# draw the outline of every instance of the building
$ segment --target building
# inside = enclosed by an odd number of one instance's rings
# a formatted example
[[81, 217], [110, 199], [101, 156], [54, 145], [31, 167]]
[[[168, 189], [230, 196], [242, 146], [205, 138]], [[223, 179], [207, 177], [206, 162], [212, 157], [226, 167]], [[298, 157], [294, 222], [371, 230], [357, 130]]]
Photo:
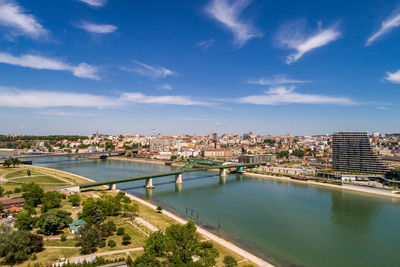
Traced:
[[0, 199], [1, 205], [2, 203], [2, 208], [5, 210], [13, 207], [17, 207], [19, 208], [24, 206], [25, 204], [25, 199], [23, 198], [15, 198], [13, 199]]
[[75, 220], [70, 224], [69, 225], [70, 231], [72, 234], [76, 234], [78, 233], [80, 228], [87, 223], [85, 222], [87, 221], [82, 220], [78, 219], [80, 220]]
[[366, 132], [334, 132], [332, 140], [332, 170], [354, 172], [383, 173], [386, 171], [386, 167], [381, 162], [377, 155], [374, 152], [369, 140], [369, 138]]
[[239, 156], [238, 161], [239, 159], [239, 163], [246, 163], [265, 162], [272, 162], [276, 161], [276, 156], [272, 154], [261, 154], [257, 155], [243, 155]]
[[232, 151], [231, 151], [227, 149], [210, 149], [208, 150], [204, 150], [202, 154], [203, 157], [208, 158], [221, 158], [232, 157], [233, 155]]

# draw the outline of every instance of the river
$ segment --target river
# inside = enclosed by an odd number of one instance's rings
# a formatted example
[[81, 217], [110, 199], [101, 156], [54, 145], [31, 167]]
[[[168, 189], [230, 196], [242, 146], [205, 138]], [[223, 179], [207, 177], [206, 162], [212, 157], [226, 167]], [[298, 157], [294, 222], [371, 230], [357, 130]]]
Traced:
[[[398, 252], [400, 248], [400, 200], [347, 191], [273, 180], [250, 177], [242, 175], [228, 175], [225, 180], [220, 180], [217, 172], [194, 172], [182, 174], [184, 183], [181, 188], [175, 186], [173, 177], [153, 178], [154, 190], [143, 189], [144, 181], [133, 182], [117, 185], [120, 189], [158, 204], [187, 218], [191, 218], [209, 230], [228, 239], [264, 259], [278, 266], [399, 266]], [[125, 161], [75, 160], [60, 158], [34, 159], [34, 164], [45, 166], [78, 174], [96, 180], [133, 176], [142, 174], [168, 171], [175, 168], [170, 166]]]

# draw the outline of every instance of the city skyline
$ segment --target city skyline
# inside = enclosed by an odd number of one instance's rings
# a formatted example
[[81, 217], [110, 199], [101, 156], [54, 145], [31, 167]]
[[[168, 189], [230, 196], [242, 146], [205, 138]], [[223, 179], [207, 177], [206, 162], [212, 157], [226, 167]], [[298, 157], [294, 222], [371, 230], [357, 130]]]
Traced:
[[395, 59], [400, 49], [395, 43], [399, 40], [400, 6], [394, 0], [381, 4], [366, 0], [363, 4], [333, 1], [327, 2], [310, 1], [306, 4], [283, 1], [277, 3], [251, 0], [158, 1], [148, 1], [140, 3], [112, 0], [25, 1], [0, 0], [0, 78], [0, 134], [90, 134], [96, 131], [112, 134], [129, 133], [151, 134], [153, 130], [165, 134], [189, 133], [194, 134], [245, 132], [251, 130], [256, 134], [325, 135], [337, 131], [400, 132], [397, 126], [399, 107], [395, 100], [399, 97], [400, 65]]

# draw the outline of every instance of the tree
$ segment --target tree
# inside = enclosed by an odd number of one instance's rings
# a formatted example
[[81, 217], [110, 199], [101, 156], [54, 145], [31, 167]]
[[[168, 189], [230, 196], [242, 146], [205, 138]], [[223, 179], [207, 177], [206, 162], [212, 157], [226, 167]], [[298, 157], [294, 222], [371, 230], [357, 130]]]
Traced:
[[0, 257], [4, 257], [5, 263], [12, 265], [23, 262], [28, 259], [30, 254], [42, 251], [43, 249], [43, 238], [40, 236], [32, 234], [29, 232], [20, 230], [16, 231], [9, 227], [2, 225], [0, 228]]
[[82, 226], [79, 231], [79, 235], [77, 237], [77, 244], [81, 246], [81, 253], [84, 254], [90, 254], [96, 251], [101, 239], [99, 232], [94, 225], [87, 224], [83, 226]]
[[117, 235], [124, 235], [125, 231], [125, 228], [121, 227], [118, 227], [117, 230]]
[[44, 194], [43, 189], [37, 184], [33, 182], [32, 183], [26, 184], [23, 185], [22, 190], [22, 191], [26, 192], [23, 195], [23, 197], [28, 205], [30, 205], [34, 207], [38, 207], [36, 206], [41, 203], [41, 200]]
[[161, 213], [163, 209], [162, 206], [157, 206], [156, 210], [157, 208], [157, 212]]
[[139, 212], [139, 208], [138, 204], [134, 203], [135, 204], [124, 204], [123, 207], [123, 216], [131, 218], [133, 220], [134, 218], [137, 214]]
[[0, 195], [2, 195], [4, 191], [4, 188], [0, 186]]
[[155, 267], [159, 267], [163, 266], [159, 260], [152, 255], [148, 254], [144, 254], [136, 258], [133, 264], [133, 266], [138, 267], [148, 267], [150, 266]]
[[125, 245], [129, 245], [131, 242], [131, 236], [129, 234], [125, 233], [123, 236], [122, 241], [123, 239], [122, 244]]
[[21, 161], [17, 158], [12, 158], [10, 159], [13, 166], [14, 167], [21, 164]]
[[14, 223], [15, 227], [16, 227], [21, 230], [32, 230], [35, 221], [28, 209], [24, 209], [20, 212], [19, 212]]
[[97, 225], [100, 224], [105, 221], [106, 218], [103, 212], [100, 207], [96, 204], [96, 202], [93, 198], [89, 198], [83, 205], [82, 211], [83, 212], [79, 213], [79, 218], [84, 220], [89, 224], [93, 224]]
[[160, 260], [166, 263], [167, 266], [181, 266], [192, 265], [194, 264], [193, 259], [197, 258], [199, 266], [214, 266], [216, 263], [215, 259], [219, 256], [217, 251], [210, 242], [201, 242], [199, 234], [196, 231], [196, 227], [193, 222], [190, 222], [185, 225], [173, 225], [167, 228], [165, 232], [158, 231], [150, 235], [145, 244], [143, 256], [137, 258], [134, 265], [138, 264], [138, 266], [151, 266], [153, 262]]
[[42, 213], [38, 220], [37, 225], [40, 229], [43, 234], [48, 235], [52, 234], [56, 234], [61, 230], [67, 227], [73, 221], [71, 217], [70, 218], [71, 213], [61, 210], [53, 209], [43, 213]]
[[224, 263], [226, 267], [237, 266], [238, 266], [238, 264], [236, 260], [236, 259], [229, 255], [228, 255], [224, 257], [223, 262]]
[[74, 206], [80, 206], [80, 203], [81, 199], [79, 195], [80, 194], [74, 194], [69, 196], [69, 200], [72, 204]]
[[114, 240], [110, 239], [108, 242], [108, 246], [111, 247], [115, 247], [116, 246], [116, 242]]
[[61, 206], [62, 198], [62, 194], [57, 191], [51, 191], [44, 193], [41, 199], [41, 201], [43, 204], [42, 208], [42, 212], [45, 212], [51, 209], [58, 208]]
[[12, 163], [11, 159], [5, 159], [3, 162], [3, 166], [9, 168], [12, 164]]
[[118, 215], [121, 210], [122, 206], [118, 198], [114, 197], [110, 195], [102, 195], [101, 197], [96, 200], [96, 202], [106, 216], [113, 216]]

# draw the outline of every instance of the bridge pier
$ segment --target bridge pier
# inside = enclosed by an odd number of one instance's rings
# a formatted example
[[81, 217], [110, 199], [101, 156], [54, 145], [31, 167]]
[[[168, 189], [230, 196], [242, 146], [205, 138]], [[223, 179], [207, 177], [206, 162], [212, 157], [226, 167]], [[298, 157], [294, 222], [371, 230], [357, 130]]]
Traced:
[[116, 190], [116, 184], [109, 184], [109, 190], [114, 191], [112, 190]]
[[182, 184], [175, 184], [175, 192], [180, 193], [182, 190]]
[[219, 184], [222, 185], [224, 185], [226, 182], [226, 176], [220, 176], [219, 180]]
[[150, 189], [151, 189], [155, 188], [152, 183], [152, 179], [146, 179], [146, 183], [145, 188]]
[[237, 167], [236, 170], [237, 173], [243, 173], [244, 171], [243, 172], [243, 167], [239, 166], [241, 167]]
[[227, 169], [225, 169], [221, 168], [219, 173], [220, 177], [224, 177], [227, 176]]
[[182, 178], [182, 174], [176, 174], [175, 177], [175, 184], [183, 184]]

